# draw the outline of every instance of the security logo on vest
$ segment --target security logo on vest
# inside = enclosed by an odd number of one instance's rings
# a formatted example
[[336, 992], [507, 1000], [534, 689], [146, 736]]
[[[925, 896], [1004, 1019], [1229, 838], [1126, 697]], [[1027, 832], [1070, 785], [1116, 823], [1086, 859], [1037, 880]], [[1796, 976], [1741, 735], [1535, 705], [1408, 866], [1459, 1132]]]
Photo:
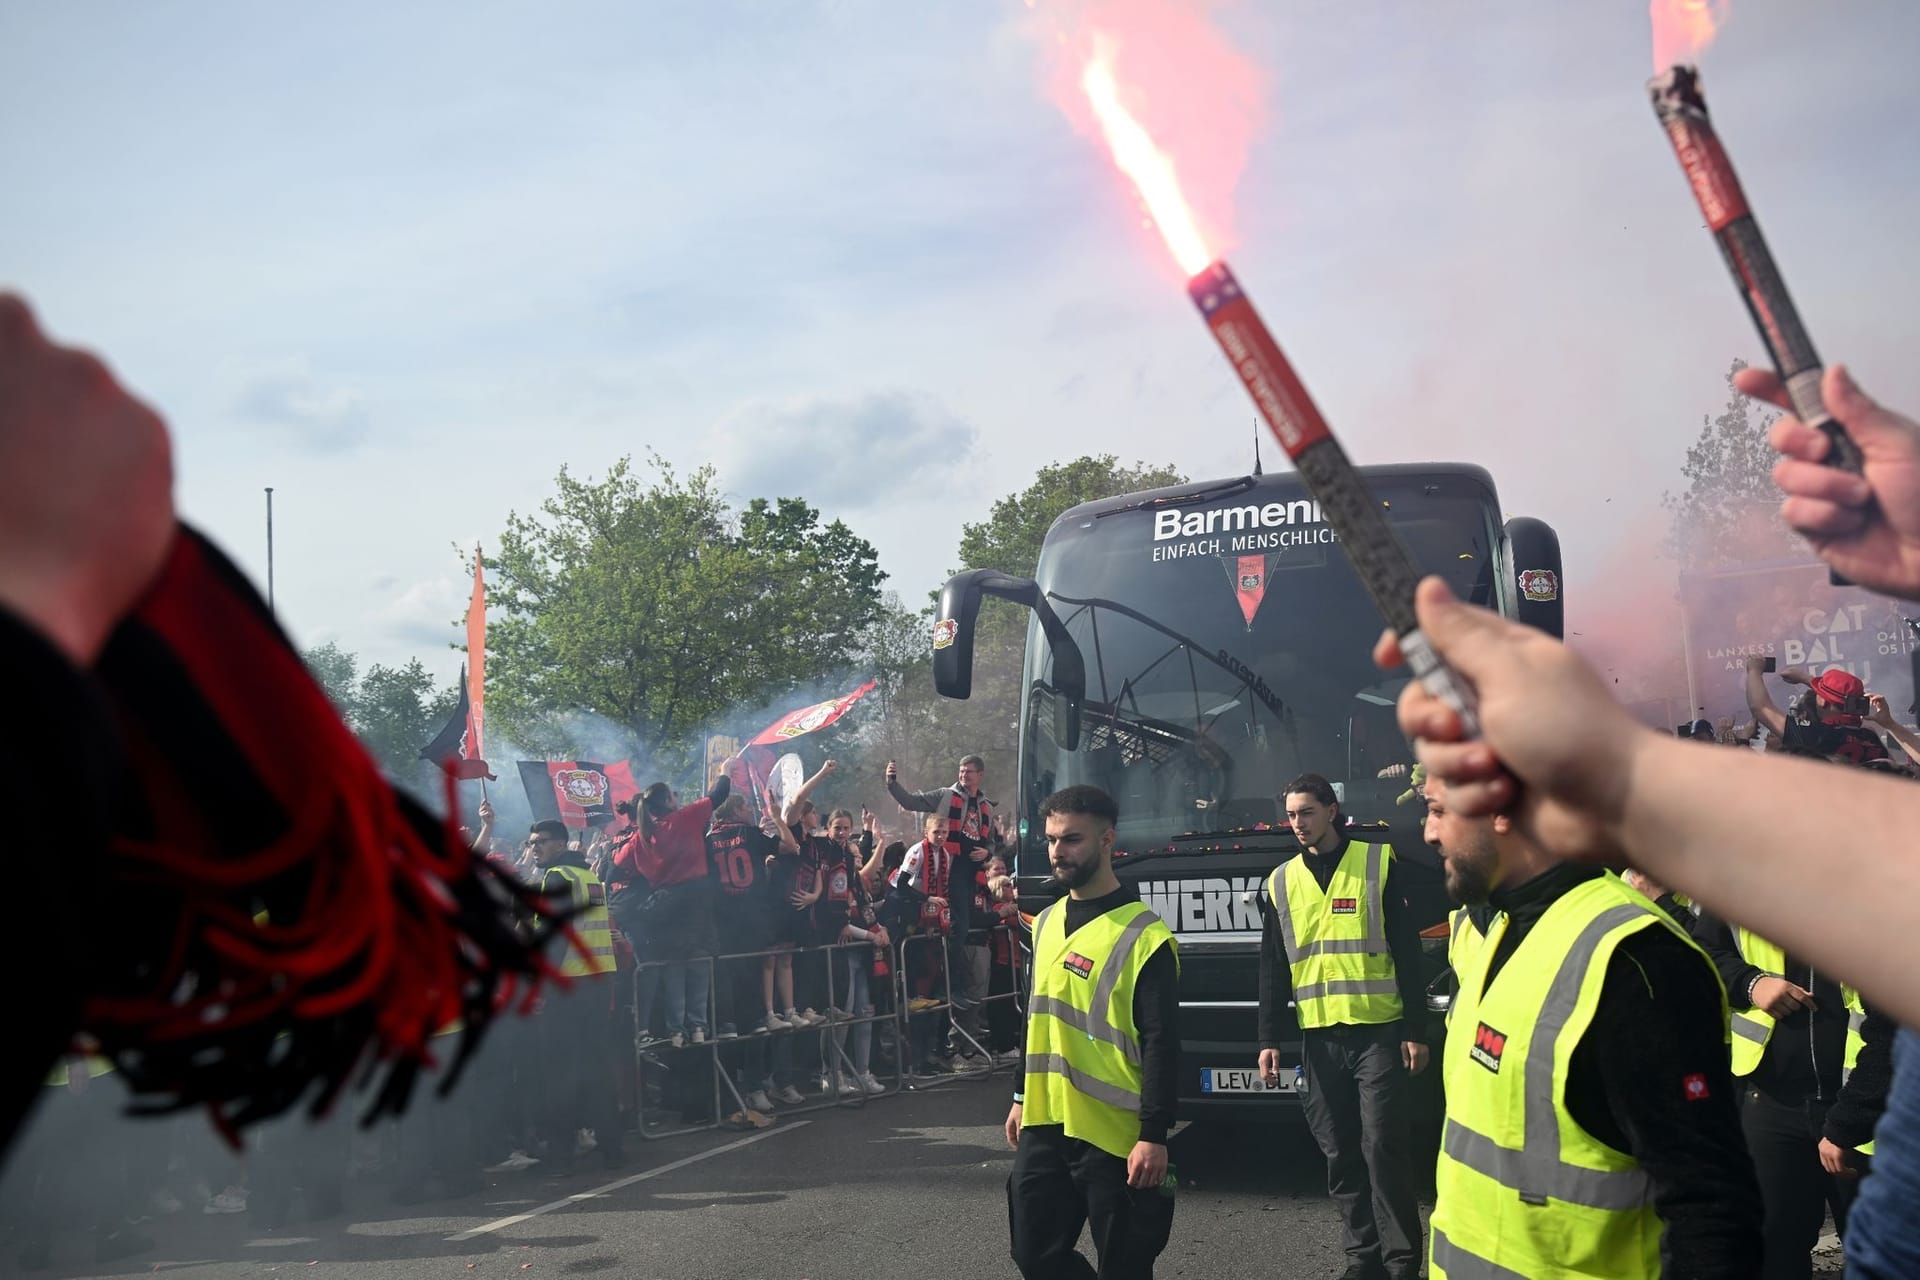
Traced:
[[1063, 967], [1083, 979], [1090, 978], [1095, 965], [1093, 960], [1076, 952], [1068, 951], [1063, 960]]
[[1356, 914], [1358, 910], [1358, 902], [1356, 898], [1347, 897], [1330, 899], [1329, 910], [1331, 914], [1340, 915], [1349, 915]]
[[1492, 1028], [1484, 1022], [1480, 1022], [1476, 1029], [1474, 1042], [1469, 1052], [1473, 1060], [1495, 1074], [1499, 1071], [1501, 1058], [1507, 1041], [1507, 1035]]

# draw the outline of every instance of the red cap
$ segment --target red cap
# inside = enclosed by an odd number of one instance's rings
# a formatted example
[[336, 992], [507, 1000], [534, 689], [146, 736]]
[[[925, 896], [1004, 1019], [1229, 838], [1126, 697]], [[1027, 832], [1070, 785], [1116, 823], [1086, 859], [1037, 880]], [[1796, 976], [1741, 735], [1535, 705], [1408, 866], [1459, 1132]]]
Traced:
[[1823, 700], [1836, 704], [1843, 704], [1848, 698], [1860, 696], [1865, 692], [1863, 682], [1857, 677], [1839, 668], [1831, 668], [1810, 682], [1810, 686]]

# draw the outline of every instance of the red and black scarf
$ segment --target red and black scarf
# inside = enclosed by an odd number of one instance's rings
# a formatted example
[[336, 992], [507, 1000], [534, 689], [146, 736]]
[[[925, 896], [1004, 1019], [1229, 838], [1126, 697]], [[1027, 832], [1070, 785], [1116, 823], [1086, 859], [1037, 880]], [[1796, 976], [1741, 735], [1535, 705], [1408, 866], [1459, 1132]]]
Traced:
[[[248, 582], [211, 543], [183, 528], [159, 582], [111, 640], [97, 673], [107, 689], [131, 765], [131, 785], [117, 799], [108, 862], [94, 883], [95, 970], [87, 975], [79, 1030], [110, 1057], [147, 1112], [206, 1105], [223, 1133], [305, 1103], [315, 1114], [330, 1109], [350, 1083], [374, 1092], [366, 1120], [402, 1109], [422, 1067], [443, 1065], [442, 1090], [451, 1087], [494, 1015], [556, 972], [540, 950], [561, 923], [508, 874], [468, 849], [455, 826], [395, 791], [335, 711]], [[434, 1063], [428, 1038], [459, 1018], [464, 1029], [451, 1062]]]

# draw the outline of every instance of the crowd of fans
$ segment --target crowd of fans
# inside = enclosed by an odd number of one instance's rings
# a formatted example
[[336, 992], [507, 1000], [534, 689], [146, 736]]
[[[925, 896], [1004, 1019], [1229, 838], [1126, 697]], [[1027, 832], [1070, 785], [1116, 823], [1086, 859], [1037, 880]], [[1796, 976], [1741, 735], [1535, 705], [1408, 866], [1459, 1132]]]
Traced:
[[9, 1202], [21, 1209], [22, 1265], [45, 1263], [48, 1224], [80, 1216], [101, 1260], [144, 1249], [140, 1219], [185, 1210], [246, 1214], [262, 1230], [339, 1213], [350, 1177], [383, 1178], [387, 1201], [403, 1205], [477, 1191], [486, 1173], [570, 1174], [584, 1158], [617, 1168], [633, 1128], [658, 1132], [717, 1120], [756, 1126], [772, 1115], [1019, 1061], [1019, 1020], [1010, 1000], [1017, 950], [1003, 924], [1018, 912], [1004, 854], [1009, 834], [979, 792], [981, 763], [968, 756], [956, 787], [901, 795], [914, 842], [891, 838], [874, 812], [821, 807], [839, 767], [832, 759], [786, 798], [762, 789], [758, 808], [724, 776], [708, 794], [683, 806], [667, 783], [653, 784], [608, 829], [581, 831], [538, 821], [517, 846], [495, 838], [493, 808], [482, 802], [475, 842], [574, 917], [574, 939], [551, 957], [568, 982], [546, 987], [530, 1017], [501, 1020], [451, 1097], [421, 1100], [400, 1123], [357, 1135], [343, 1116], [319, 1126], [295, 1117], [259, 1131], [244, 1162], [217, 1145], [199, 1116], [126, 1130], [116, 1126], [123, 1093], [76, 1067], [58, 1072], [29, 1142], [13, 1163]]

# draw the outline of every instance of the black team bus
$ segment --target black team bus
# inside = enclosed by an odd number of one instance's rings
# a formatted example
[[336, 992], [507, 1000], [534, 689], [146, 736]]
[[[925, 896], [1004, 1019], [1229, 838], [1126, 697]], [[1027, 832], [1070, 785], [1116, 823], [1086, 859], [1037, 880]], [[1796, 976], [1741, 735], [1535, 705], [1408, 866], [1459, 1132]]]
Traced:
[[[1071, 784], [1094, 784], [1115, 795], [1121, 813], [1115, 870], [1178, 935], [1182, 956], [1182, 1113], [1232, 1107], [1275, 1116], [1300, 1114], [1292, 1069], [1300, 1062], [1297, 1027], [1285, 1028], [1280, 1090], [1266, 1090], [1257, 1073], [1257, 965], [1262, 922], [1255, 897], [1272, 869], [1299, 849], [1286, 824], [1279, 789], [1303, 771], [1331, 779], [1362, 839], [1390, 839], [1399, 857], [1394, 876], [1426, 926], [1434, 976], [1444, 969], [1446, 902], [1438, 859], [1421, 838], [1422, 807], [1395, 802], [1409, 787], [1410, 750], [1395, 723], [1394, 704], [1406, 676], [1379, 672], [1370, 658], [1382, 621], [1297, 475], [1285, 473], [1171, 487], [1083, 504], [1061, 515], [1047, 534], [1032, 581], [984, 569], [957, 574], [945, 588], [933, 641], [936, 684], [949, 697], [970, 694], [975, 623], [983, 595], [1013, 600], [1030, 610], [1019, 734], [1017, 879], [1028, 914], [1055, 898], [1037, 808], [1046, 795]], [[1525, 517], [1504, 522], [1491, 476], [1476, 465], [1435, 464], [1361, 468], [1422, 572], [1441, 575], [1459, 596], [1559, 635], [1562, 629], [1559, 540], [1547, 525]]]

